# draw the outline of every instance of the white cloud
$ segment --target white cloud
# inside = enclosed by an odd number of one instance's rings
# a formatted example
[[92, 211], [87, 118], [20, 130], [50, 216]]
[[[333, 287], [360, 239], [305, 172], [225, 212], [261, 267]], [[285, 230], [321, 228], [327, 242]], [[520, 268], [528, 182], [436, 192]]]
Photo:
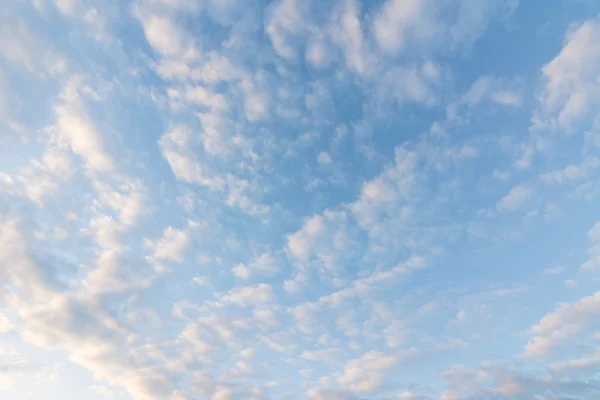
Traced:
[[368, 76], [375, 73], [376, 59], [370, 48], [369, 44], [363, 33], [363, 28], [359, 14], [360, 10], [360, 4], [353, 0], [345, 0], [340, 2], [334, 11], [332, 18], [333, 23], [330, 28], [332, 41], [342, 50], [347, 67], [352, 71], [364, 76]]
[[323, 217], [316, 215], [306, 220], [306, 221], [302, 228], [302, 229], [290, 235], [287, 240], [287, 249], [293, 257], [296, 257], [305, 261], [309, 256], [311, 251], [311, 247], [318, 241], [320, 236], [325, 232], [325, 226]]
[[246, 307], [252, 305], [256, 306], [271, 303], [275, 298], [272, 286], [266, 283], [262, 283], [254, 286], [248, 286], [238, 287], [233, 289], [221, 296], [221, 300], [225, 302], [229, 302], [239, 306]]
[[20, 172], [19, 179], [24, 187], [26, 195], [33, 201], [42, 205], [47, 196], [56, 195], [60, 188], [60, 184], [65, 183], [73, 174], [73, 169], [71, 165], [70, 160], [65, 154], [56, 149], [49, 147], [40, 160], [33, 160]]
[[456, 19], [452, 21], [447, 32], [448, 37], [444, 43], [448, 43], [451, 48], [456, 49], [463, 47], [469, 47], [485, 32], [488, 26], [493, 19], [501, 19], [511, 15], [519, 4], [519, 0], [492, 0], [484, 2], [480, 2], [476, 0], [461, 0], [456, 3], [458, 11]]
[[[1, 172], [0, 228], [0, 299], [0, 334], [19, 335], [24, 344], [59, 350], [54, 356], [89, 370], [96, 384], [90, 388], [90, 396], [126, 396], [136, 400], [249, 399], [292, 397], [349, 400], [378, 397], [391, 400], [460, 399], [598, 398], [598, 382], [577, 377], [598, 367], [592, 350], [598, 319], [596, 295], [557, 308], [532, 329], [527, 355], [544, 355], [563, 345], [572, 352], [547, 367], [524, 358], [506, 368], [486, 362], [479, 367], [456, 367], [445, 375], [447, 391], [438, 393], [413, 381], [412, 370], [429, 370], [439, 359], [427, 354], [447, 349], [476, 363], [481, 346], [467, 347], [471, 340], [495, 341], [490, 355], [504, 353], [504, 339], [515, 335], [505, 320], [524, 317], [506, 291], [489, 289], [501, 304], [496, 307], [474, 295], [456, 304], [452, 301], [486, 280], [438, 279], [455, 272], [456, 252], [464, 243], [484, 258], [497, 239], [517, 229], [522, 218], [498, 213], [536, 206], [527, 234], [538, 234], [539, 221], [570, 213], [568, 192], [555, 202], [536, 191], [535, 172], [525, 170], [542, 144], [495, 139], [506, 105], [516, 117], [528, 96], [520, 78], [476, 77], [453, 61], [475, 64], [486, 43], [467, 49], [512, 0], [446, 0], [384, 0], [374, 4], [353, 0], [331, 2], [280, 0], [259, 3], [230, 0], [134, 0], [132, 7], [97, 9], [116, 41], [89, 43], [81, 1], [60, 0], [68, 19], [49, 6], [38, 10], [43, 23], [64, 22], [67, 43], [60, 43], [84, 78], [69, 79], [57, 71], [35, 76], [47, 42], [20, 48], [24, 30], [13, 29], [12, 7], [0, 13], [10, 26], [0, 30], [1, 59], [22, 78], [15, 87], [22, 96], [9, 97], [10, 114], [32, 116], [20, 134], [1, 138], [10, 153]], [[597, 167], [592, 130], [587, 133], [582, 162], [553, 172], [557, 165], [539, 154], [536, 163], [550, 167], [540, 182], [559, 183], [591, 178]], [[490, 208], [478, 210], [499, 188], [491, 173], [506, 183], [518, 176], [523, 182]], [[580, 275], [590, 275], [599, 264], [600, 226], [588, 232], [593, 247]], [[133, 16], [149, 43], [121, 41], [119, 28]], [[301, 186], [340, 173], [347, 185], [305, 193]], [[557, 285], [557, 295], [571, 296], [594, 280], [577, 275], [577, 289], [562, 288], [560, 279], [540, 279], [540, 285]], [[108, 75], [110, 89], [96, 93], [84, 83]], [[449, 101], [470, 115], [452, 121]], [[427, 118], [447, 108], [448, 120], [432, 124]], [[403, 352], [418, 355], [418, 369], [411, 356], [395, 371]], [[43, 97], [57, 87], [62, 94], [56, 102]], [[475, 81], [463, 97], [454, 86]], [[166, 280], [164, 264], [181, 263]], [[29, 153], [45, 155], [33, 161], [17, 162]], [[45, 127], [45, 118], [55, 113], [57, 126]], [[525, 299], [531, 313], [545, 305]], [[545, 274], [562, 274], [563, 268], [550, 268]], [[560, 99], [548, 113], [561, 112]], [[511, 156], [518, 151], [519, 160], [511, 167]], [[263, 47], [265, 35], [275, 50]], [[29, 20], [28, 11], [14, 20]], [[26, 196], [44, 207], [33, 207]], [[558, 233], [564, 221], [554, 221]]]
[[470, 106], [476, 106], [486, 99], [507, 106], [520, 106], [522, 102], [520, 91], [516, 88], [512, 88], [516, 86], [515, 82], [509, 82], [508, 80], [492, 76], [482, 76], [477, 79], [463, 97], [463, 101]]
[[182, 29], [180, 24], [176, 24], [168, 15], [143, 15], [139, 14], [146, 38], [149, 44], [160, 54], [167, 57], [181, 55], [186, 49], [188, 38]]
[[544, 270], [544, 273], [547, 275], [559, 275], [563, 273], [565, 268], [563, 267], [565, 266], [557, 266], [559, 267], [549, 268]]
[[407, 391], [405, 391], [397, 396], [394, 400], [427, 400], [430, 398], [419, 394]]
[[594, 243], [592, 247], [588, 250], [589, 260], [584, 263], [581, 267], [582, 270], [591, 270], [600, 267], [600, 220], [588, 231], [588, 236], [593, 243]]
[[309, 350], [303, 351], [300, 357], [307, 360], [313, 361], [317, 361], [329, 363], [336, 363], [344, 354], [343, 350], [336, 348], [329, 348], [327, 349], [313, 350]]
[[232, 268], [232, 271], [237, 278], [246, 280], [250, 278], [251, 272], [249, 268], [245, 265], [243, 264], [239, 264]]
[[381, 75], [378, 83], [380, 100], [385, 101], [388, 97], [401, 103], [410, 102], [432, 106], [438, 102], [437, 95], [438, 87], [440, 83], [442, 73], [440, 67], [431, 61], [427, 61], [420, 65], [402, 66], [389, 68]]
[[512, 106], [517, 107], [521, 105], [522, 101], [521, 94], [515, 91], [505, 90], [500, 90], [491, 94], [491, 99], [495, 102], [507, 106]]
[[46, 280], [42, 269], [32, 259], [29, 254], [29, 250], [17, 221], [12, 221], [0, 220], [0, 241], [3, 245], [0, 249], [0, 265], [4, 265], [0, 272], [0, 276], [4, 281], [13, 285], [34, 298], [39, 299], [43, 298], [50, 293], [50, 286]]
[[90, 89], [83, 84], [81, 77], [76, 76], [70, 79], [60, 95], [61, 101], [54, 109], [58, 118], [57, 125], [60, 140], [68, 144], [73, 152], [82, 157], [88, 166], [94, 170], [99, 171], [106, 171], [112, 169], [113, 165], [113, 160], [111, 156], [104, 151], [103, 144], [103, 137], [97, 130], [95, 126], [86, 113], [81, 95], [81, 91], [85, 91], [89, 92]]
[[164, 230], [163, 237], [156, 240], [145, 239], [145, 246], [152, 250], [152, 255], [149, 257], [153, 260], [169, 260], [175, 262], [183, 262], [183, 254], [190, 242], [189, 234], [186, 230], [178, 229], [172, 227], [168, 227]]
[[232, 268], [233, 273], [237, 278], [244, 279], [249, 279], [253, 275], [257, 274], [262, 275], [266, 275], [274, 273], [278, 270], [277, 261], [271, 254], [267, 253], [262, 253], [254, 258], [248, 265], [244, 264], [239, 264]]
[[188, 183], [198, 183], [208, 187], [214, 190], [222, 190], [225, 185], [224, 180], [218, 177], [209, 177], [205, 168], [199, 161], [198, 157], [189, 149], [191, 132], [185, 126], [175, 126], [161, 137], [159, 141], [159, 147], [163, 156], [169, 164], [174, 174], [178, 179]]
[[332, 159], [329, 153], [325, 152], [320, 152], [317, 157], [317, 162], [322, 166], [326, 166], [332, 164]]
[[584, 329], [594, 324], [600, 315], [600, 292], [597, 292], [592, 295], [582, 298], [578, 302], [561, 304], [552, 312], [546, 315], [535, 325], [531, 327], [530, 331], [534, 335], [525, 348], [525, 355], [532, 357], [541, 357], [546, 356], [563, 343], [570, 340]]
[[253, 317], [258, 321], [260, 321], [263, 326], [275, 326], [278, 324], [278, 320], [276, 316], [273, 311], [267, 308], [258, 308], [253, 310]]
[[[246, 116], [249, 122], [254, 122], [262, 120], [268, 117], [271, 103], [271, 99], [267, 88], [258, 86], [257, 82], [253, 82], [249, 79], [244, 79], [242, 82], [242, 88], [245, 94], [244, 103], [244, 108]], [[261, 73], [256, 75], [260, 77]], [[262, 86], [266, 85], [262, 82]]]
[[263, 216], [269, 213], [271, 209], [269, 206], [259, 204], [252, 200], [249, 193], [255, 191], [256, 187], [246, 180], [240, 179], [228, 173], [227, 178], [228, 195], [225, 203], [232, 207], [236, 207], [243, 211], [244, 211], [253, 216]]
[[380, 388], [383, 383], [383, 371], [393, 367], [399, 360], [395, 356], [378, 352], [369, 352], [359, 358], [351, 360], [345, 365], [343, 374], [337, 378], [338, 383], [344, 388], [349, 391], [357, 393], [368, 393]]
[[412, 45], [422, 45], [428, 41], [433, 39], [437, 36], [438, 22], [432, 19], [434, 8], [430, 2], [426, 0], [389, 0], [381, 6], [373, 21], [373, 31], [378, 44], [385, 52], [392, 54], [396, 54], [410, 43]]
[[284, 353], [290, 349], [288, 348], [277, 341], [270, 337], [262, 337], [261, 340], [270, 348], [275, 351], [280, 353]]
[[565, 280], [564, 282], [564, 286], [568, 288], [571, 288], [576, 286], [577, 285], [577, 281], [572, 279], [568, 280]]
[[[5, 8], [2, 15], [3, 23], [0, 29], [0, 53], [2, 59], [18, 68], [23, 68], [30, 72], [34, 72], [39, 76], [59, 76], [66, 71], [66, 63], [65, 59], [56, 53], [54, 44], [46, 37], [40, 34], [35, 27], [31, 25], [27, 19], [23, 18], [12, 9]], [[15, 127], [19, 125], [17, 121], [12, 120], [8, 120], [9, 124]]]
[[227, 99], [223, 94], [214, 92], [202, 86], [186, 86], [186, 87], [183, 93], [171, 88], [168, 92], [169, 98], [176, 99], [185, 99], [188, 103], [199, 104], [215, 112], [222, 112], [226, 111], [231, 107]]
[[125, 178], [117, 179], [119, 184], [116, 190], [111, 186], [96, 180], [93, 183], [98, 195], [98, 200], [103, 204], [113, 209], [119, 216], [122, 222], [126, 225], [133, 225], [139, 217], [144, 213], [145, 197], [145, 189], [142, 184]]
[[533, 193], [531, 189], [524, 185], [520, 185], [511, 189], [497, 204], [497, 210], [501, 212], [506, 212], [513, 211], [519, 208], [528, 200], [529, 200]]
[[573, 372], [574, 373], [580, 373], [583, 371], [588, 370], [592, 372], [596, 370], [600, 364], [600, 357], [596, 356], [595, 358], [585, 358], [565, 361], [551, 364], [549, 368], [552, 372], [564, 374]]
[[598, 157], [590, 156], [582, 160], [582, 162], [578, 165], [570, 165], [562, 169], [540, 175], [543, 182], [553, 184], [562, 184], [587, 178], [594, 170], [600, 167], [600, 160]]
[[293, 280], [286, 281], [286, 290], [291, 291], [299, 289], [306, 278], [305, 271], [309, 268], [316, 268], [323, 279], [328, 279], [334, 282], [342, 270], [344, 265], [356, 256], [356, 250], [359, 245], [356, 238], [357, 232], [350, 227], [351, 221], [348, 214], [343, 211], [331, 211], [327, 210], [321, 215], [315, 215], [305, 220], [301, 228], [287, 237], [286, 251], [294, 263], [297, 273]]
[[294, 59], [297, 55], [297, 42], [302, 34], [308, 29], [304, 8], [306, 2], [295, 0], [281, 0], [272, 4], [267, 12], [265, 30], [277, 54], [282, 57], [288, 59]]
[[572, 26], [566, 34], [563, 48], [553, 60], [542, 68], [542, 73], [544, 77], [543, 88], [540, 99], [544, 113], [550, 116], [550, 122], [568, 130], [572, 128], [574, 122], [588, 113], [593, 105], [598, 103], [600, 99], [600, 83], [596, 80], [600, 69], [600, 22], [597, 18], [586, 21], [579, 25]]

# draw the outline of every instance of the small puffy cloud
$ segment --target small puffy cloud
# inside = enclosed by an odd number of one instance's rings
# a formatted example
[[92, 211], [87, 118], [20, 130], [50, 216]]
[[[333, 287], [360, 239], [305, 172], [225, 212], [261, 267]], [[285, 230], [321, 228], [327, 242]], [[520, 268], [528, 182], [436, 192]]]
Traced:
[[320, 152], [317, 157], [317, 161], [319, 165], [323, 166], [327, 166], [331, 164], [332, 164], [332, 159], [328, 152]]
[[271, 101], [271, 99], [266, 88], [260, 88], [253, 82], [247, 79], [242, 82], [242, 87], [245, 93], [244, 106], [246, 117], [250, 122], [254, 122], [262, 120], [268, 117]]
[[191, 133], [187, 127], [183, 126], [174, 126], [159, 139], [159, 145], [162, 155], [168, 163], [174, 175], [180, 180], [187, 183], [196, 183], [201, 184], [215, 190], [222, 190], [225, 185], [224, 179], [218, 177], [214, 178], [209, 175], [197, 156], [190, 149]]
[[237, 278], [246, 280], [250, 278], [251, 273], [250, 269], [245, 265], [243, 264], [239, 264], [232, 268], [232, 271]]
[[272, 302], [275, 298], [272, 286], [266, 283], [262, 283], [254, 286], [237, 287], [224, 294], [220, 297], [222, 301], [232, 303], [242, 307], [264, 305]]
[[318, 361], [322, 362], [333, 363], [337, 362], [343, 355], [343, 351], [337, 348], [327, 348], [329, 349], [313, 350], [309, 350], [303, 351], [300, 357], [307, 360], [314, 361]]
[[268, 326], [275, 326], [278, 324], [278, 320], [276, 316], [273, 311], [267, 308], [257, 308], [253, 310], [253, 317], [262, 324]]
[[180, 24], [173, 20], [171, 16], [165, 15], [144, 15], [138, 12], [141, 20], [145, 36], [149, 44], [161, 55], [167, 57], [181, 55], [186, 49], [188, 39]]
[[544, 274], [549, 275], [559, 275], [563, 273], [565, 268], [563, 267], [565, 266], [556, 266], [558, 267], [549, 268], [544, 270]]
[[323, 217], [316, 215], [308, 219], [307, 219], [301, 230], [298, 231], [289, 236], [287, 240], [287, 249], [292, 256], [305, 261], [310, 255], [313, 245], [317, 243], [319, 239], [326, 229]]
[[183, 262], [183, 254], [185, 250], [190, 242], [189, 233], [185, 230], [178, 229], [171, 227], [165, 229], [161, 238], [154, 240], [146, 239], [145, 242], [146, 247], [152, 250], [151, 260], [167, 260], [175, 262]]
[[169, 90], [168, 94], [170, 99], [181, 99], [193, 104], [199, 104], [215, 112], [222, 112], [226, 111], [230, 108], [230, 104], [224, 95], [220, 93], [216, 93], [205, 87], [201, 86], [187, 86], [183, 94], [174, 89]]
[[232, 271], [237, 278], [247, 280], [253, 275], [268, 275], [273, 273], [278, 270], [277, 261], [271, 254], [267, 253], [263, 253], [251, 260], [251, 262], [247, 264], [239, 264], [232, 268]]
[[496, 207], [498, 211], [503, 212], [508, 212], [513, 211], [521, 207], [525, 202], [531, 198], [533, 191], [528, 187], [524, 185], [520, 185], [513, 188], [497, 203]]
[[520, 93], [516, 91], [504, 90], [499, 90], [491, 94], [491, 98], [493, 101], [502, 105], [518, 107], [522, 104], [522, 97]]
[[115, 188], [116, 185], [109, 185], [96, 180], [93, 185], [97, 191], [99, 202], [113, 209], [119, 216], [121, 221], [126, 225], [133, 225], [145, 211], [145, 188], [138, 182], [127, 179], [121, 178], [118, 187]]
[[564, 285], [565, 287], [570, 288], [575, 287], [577, 285], [577, 281], [572, 279], [568, 279], [570, 280], [565, 280]]

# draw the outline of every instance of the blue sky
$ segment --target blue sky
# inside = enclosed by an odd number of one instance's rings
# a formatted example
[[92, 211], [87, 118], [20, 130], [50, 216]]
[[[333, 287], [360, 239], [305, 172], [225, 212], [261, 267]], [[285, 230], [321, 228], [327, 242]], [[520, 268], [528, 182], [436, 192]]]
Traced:
[[442, 0], [325, 1], [145, 0], [8, 0], [0, 14], [0, 397], [13, 399], [214, 400], [248, 399], [365, 400], [586, 400], [600, 397], [600, 4], [596, 1]]

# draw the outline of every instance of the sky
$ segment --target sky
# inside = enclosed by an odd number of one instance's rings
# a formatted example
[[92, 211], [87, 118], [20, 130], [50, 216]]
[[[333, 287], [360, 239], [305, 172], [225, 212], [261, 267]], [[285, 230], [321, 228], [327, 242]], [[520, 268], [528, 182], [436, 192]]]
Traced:
[[590, 0], [5, 0], [0, 10], [0, 398], [15, 400], [591, 400], [600, 398], [600, 1]]

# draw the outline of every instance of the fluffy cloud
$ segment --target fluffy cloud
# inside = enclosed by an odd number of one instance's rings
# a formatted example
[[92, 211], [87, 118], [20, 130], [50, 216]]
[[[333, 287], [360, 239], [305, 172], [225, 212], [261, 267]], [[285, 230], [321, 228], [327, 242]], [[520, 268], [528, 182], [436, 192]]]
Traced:
[[252, 260], [248, 265], [244, 264], [239, 264], [235, 266], [232, 270], [234, 274], [237, 278], [244, 279], [249, 279], [251, 275], [262, 274], [271, 274], [277, 271], [277, 260], [271, 254], [267, 253], [263, 253]]
[[511, 189], [497, 204], [497, 210], [501, 212], [506, 212], [513, 211], [517, 209], [532, 196], [533, 193], [531, 189], [524, 185], [520, 185]]
[[589, 112], [600, 96], [600, 87], [597, 81], [597, 77], [600, 70], [600, 22], [596, 19], [591, 19], [580, 24], [572, 26], [565, 36], [565, 43], [559, 54], [549, 63], [542, 68], [544, 83], [541, 99], [543, 108], [551, 117], [551, 122], [565, 129], [571, 129], [574, 122]]
[[584, 270], [590, 270], [596, 268], [600, 266], [600, 220], [588, 231], [588, 237], [592, 240], [594, 244], [588, 251], [589, 256], [590, 256], [589, 260], [584, 263], [581, 267]]
[[436, 36], [436, 21], [433, 20], [429, 1], [421, 0], [402, 1], [396, 0], [389, 0], [382, 5], [375, 18], [373, 24], [375, 37], [380, 47], [387, 53], [395, 54], [406, 46], [409, 41], [415, 41], [422, 44], [425, 40], [430, 40]]
[[59, 104], [54, 108], [58, 119], [57, 126], [60, 140], [68, 144], [73, 152], [83, 158], [87, 165], [91, 168], [98, 171], [103, 171], [110, 170], [113, 166], [113, 158], [104, 151], [102, 135], [98, 131], [86, 113], [82, 96], [82, 92], [88, 94], [91, 89], [83, 84], [81, 77], [74, 77], [66, 85], [61, 94]]
[[224, 181], [220, 178], [213, 178], [209, 176], [195, 154], [189, 150], [191, 133], [185, 126], [176, 126], [162, 136], [159, 142], [159, 146], [163, 156], [169, 164], [173, 172], [177, 178], [185, 182], [202, 184], [212, 189], [222, 189], [224, 186]]
[[570, 165], [562, 169], [546, 173], [541, 175], [542, 181], [553, 184], [562, 184], [587, 178], [594, 170], [600, 167], [600, 160], [596, 157], [591, 156], [584, 159], [579, 165]]
[[394, 356], [375, 352], [365, 353], [362, 357], [350, 361], [346, 364], [342, 375], [337, 378], [338, 383], [344, 388], [351, 392], [362, 393], [368, 393], [380, 388], [382, 384], [382, 371], [389, 369], [397, 363], [398, 359]]
[[306, 7], [305, 2], [294, 0], [280, 0], [272, 5], [268, 12], [265, 29], [277, 54], [287, 59], [291, 59], [297, 56], [296, 46], [293, 39], [297, 39], [301, 35], [309, 28], [304, 8]]
[[592, 295], [582, 298], [576, 302], [563, 304], [559, 306], [556, 310], [546, 315], [535, 325], [530, 328], [531, 332], [534, 336], [527, 345], [525, 349], [526, 355], [534, 357], [546, 356], [552, 352], [555, 348], [579, 334], [585, 329], [594, 325], [600, 310], [600, 292], [597, 292]]
[[252, 305], [260, 305], [269, 303], [273, 301], [275, 297], [271, 285], [263, 283], [253, 286], [247, 286], [236, 288], [228, 292], [221, 297], [223, 301], [232, 303], [244, 307]]
[[152, 250], [152, 255], [150, 256], [152, 260], [167, 260], [175, 262], [183, 262], [183, 254], [185, 250], [190, 242], [189, 235], [187, 231], [171, 227], [167, 227], [164, 231], [162, 238], [155, 240], [146, 239], [145, 243], [148, 248]]

